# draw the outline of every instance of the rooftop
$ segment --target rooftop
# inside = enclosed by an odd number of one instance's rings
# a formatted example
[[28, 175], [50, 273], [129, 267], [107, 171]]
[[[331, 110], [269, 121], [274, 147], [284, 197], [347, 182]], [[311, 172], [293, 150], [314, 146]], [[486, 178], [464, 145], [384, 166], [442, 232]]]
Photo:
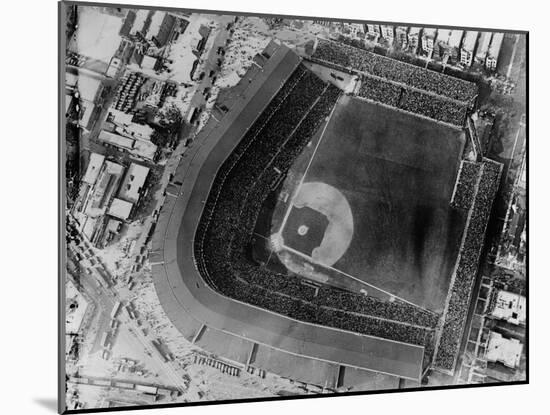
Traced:
[[136, 203], [139, 199], [140, 195], [140, 192], [144, 185], [149, 172], [149, 168], [140, 165], [133, 162], [128, 169], [119, 191], [118, 196], [123, 199]]
[[97, 153], [91, 153], [89, 163], [85, 174], [82, 180], [90, 185], [94, 184], [99, 174], [105, 158], [106, 157], [102, 155]]
[[499, 291], [497, 295], [494, 307], [491, 313], [492, 316], [496, 318], [505, 320], [512, 324], [518, 325], [519, 324], [525, 324], [526, 318], [526, 297], [506, 291]]
[[473, 52], [473, 51], [475, 47], [479, 32], [475, 31], [467, 31], [464, 37], [462, 47], [465, 50]]
[[488, 361], [503, 363], [506, 367], [514, 368], [518, 366], [520, 361], [523, 348], [523, 343], [522, 345], [518, 339], [506, 339], [499, 333], [491, 331], [488, 343], [486, 357]]
[[496, 59], [498, 57], [503, 40], [504, 36], [504, 33], [493, 33], [493, 34], [490, 47], [488, 52], [489, 56]]

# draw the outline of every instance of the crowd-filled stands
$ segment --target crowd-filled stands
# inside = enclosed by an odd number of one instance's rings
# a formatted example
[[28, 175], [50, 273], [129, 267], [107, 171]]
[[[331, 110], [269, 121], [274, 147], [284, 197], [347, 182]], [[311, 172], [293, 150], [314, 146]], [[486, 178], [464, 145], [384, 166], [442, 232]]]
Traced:
[[399, 104], [402, 87], [389, 82], [370, 77], [364, 77], [358, 92], [358, 96], [365, 98], [388, 105], [396, 107]]
[[470, 82], [417, 66], [373, 53], [369, 51], [341, 43], [319, 38], [317, 47], [312, 57], [315, 60], [326, 62], [357, 71], [366, 73], [422, 90], [431, 92], [455, 100], [469, 103], [477, 96], [477, 87], [475, 83]]
[[401, 109], [405, 111], [428, 117], [434, 120], [461, 127], [464, 126], [468, 109], [467, 105], [459, 102], [450, 100], [443, 97], [427, 93], [398, 84], [368, 75], [364, 75], [363, 79], [357, 95], [360, 97]]
[[195, 239], [195, 252], [196, 264], [204, 279], [215, 289], [225, 295], [296, 319], [362, 333], [425, 346], [433, 339], [433, 330], [439, 318], [435, 314], [398, 301], [392, 303], [324, 286], [317, 290], [300, 282], [299, 278], [281, 274], [255, 264], [249, 255], [248, 248], [261, 207], [272, 190], [270, 185], [282, 174], [286, 174], [295, 159], [309, 142], [331, 111], [340, 93], [339, 89], [332, 85], [327, 85], [311, 72], [299, 66], [250, 128], [219, 170], [204, 208]]
[[464, 105], [416, 90], [404, 88], [399, 103], [397, 107], [403, 110], [425, 116], [433, 119], [439, 121], [458, 126], [463, 126], [465, 122], [467, 114], [467, 107]]
[[462, 244], [460, 248], [459, 257], [455, 275], [449, 293], [448, 303], [444, 315], [444, 321], [435, 359], [435, 366], [453, 372], [464, 330], [474, 282], [477, 274], [479, 261], [484, 242], [485, 232], [500, 178], [501, 164], [485, 159], [482, 163], [478, 188], [469, 215]]
[[469, 210], [474, 199], [475, 191], [480, 171], [481, 164], [479, 163], [463, 160], [458, 173], [455, 188], [450, 203], [451, 207], [465, 210]]

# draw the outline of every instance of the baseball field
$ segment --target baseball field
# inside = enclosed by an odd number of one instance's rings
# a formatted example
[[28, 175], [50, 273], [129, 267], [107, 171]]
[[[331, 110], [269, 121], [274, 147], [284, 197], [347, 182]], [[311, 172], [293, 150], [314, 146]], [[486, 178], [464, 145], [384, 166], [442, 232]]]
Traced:
[[[465, 222], [464, 214], [450, 208], [449, 204], [464, 144], [464, 137], [461, 131], [422, 118], [349, 96], [344, 96], [340, 100], [312, 153], [304, 172], [304, 161], [300, 160], [294, 175], [289, 174], [295, 187], [291, 198], [283, 203], [285, 209], [277, 208], [272, 215], [272, 234], [279, 232], [284, 248], [309, 259], [313, 264], [322, 265], [346, 277], [361, 281], [411, 303], [436, 311], [442, 311]], [[277, 217], [284, 209], [284, 218]], [[319, 236], [324, 228], [324, 237]]]

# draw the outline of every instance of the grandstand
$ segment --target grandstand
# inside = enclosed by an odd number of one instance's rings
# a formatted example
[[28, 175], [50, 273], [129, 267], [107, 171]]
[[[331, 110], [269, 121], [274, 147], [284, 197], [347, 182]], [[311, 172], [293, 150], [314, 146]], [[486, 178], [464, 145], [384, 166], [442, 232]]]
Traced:
[[362, 76], [362, 83], [357, 95], [361, 97], [457, 127], [464, 127], [468, 111], [473, 105], [477, 96], [477, 86], [473, 83], [439, 73], [344, 44], [319, 38], [317, 47], [311, 58], [315, 62], [344, 70], [359, 72]]
[[[436, 345], [434, 367], [444, 373], [453, 374], [458, 359], [473, 288], [477, 275], [479, 262], [484, 242], [486, 228], [500, 180], [503, 165], [487, 159], [477, 163], [463, 163], [458, 181], [460, 188], [471, 188], [467, 190], [456, 189], [453, 202], [462, 208], [469, 206], [469, 212], [458, 258], [453, 275], [443, 315], [441, 333]], [[457, 193], [464, 195], [458, 200]]]
[[[268, 348], [292, 355], [417, 381], [436, 357], [439, 367], [452, 369], [458, 340], [452, 337], [462, 330], [455, 313], [466, 314], [459, 296], [474, 279], [471, 263], [477, 265], [475, 236], [483, 236], [491, 190], [495, 182], [494, 165], [485, 160], [479, 169], [463, 163], [450, 203], [452, 207], [468, 212], [468, 226], [448, 297], [443, 326], [439, 314], [394, 297], [391, 301], [325, 285], [314, 286], [302, 277], [276, 271], [255, 262], [249, 252], [255, 226], [265, 201], [280, 185], [296, 160], [327, 120], [342, 94], [337, 87], [323, 81], [301, 63], [300, 58], [284, 46], [270, 44], [270, 57], [261, 60], [262, 69], [247, 77], [243, 98], [226, 104], [230, 107], [220, 120], [211, 119], [201, 132], [202, 143], [184, 156], [170, 185], [172, 189], [162, 209], [152, 242], [151, 257], [155, 286], [164, 311], [182, 334], [206, 349], [220, 353], [220, 345], [210, 345], [213, 336], [239, 338], [228, 342], [237, 348]], [[462, 125], [477, 92], [475, 85], [438, 74], [424, 77], [436, 83], [445, 82], [444, 86], [423, 85], [418, 72], [426, 70], [346, 46], [342, 49], [327, 41], [321, 41], [312, 59], [349, 72], [361, 72], [363, 79], [359, 93], [361, 97], [457, 127]], [[309, 227], [312, 235], [315, 226], [324, 227], [322, 219], [313, 216]], [[247, 354], [242, 350], [228, 352], [243, 360]], [[483, 188], [488, 196], [480, 196]]]

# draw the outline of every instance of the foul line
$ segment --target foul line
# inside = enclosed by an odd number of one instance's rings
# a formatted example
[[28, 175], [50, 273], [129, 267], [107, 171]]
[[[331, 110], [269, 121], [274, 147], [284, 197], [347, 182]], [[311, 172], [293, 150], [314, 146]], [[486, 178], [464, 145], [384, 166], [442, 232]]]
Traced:
[[338, 273], [343, 275], [356, 281], [366, 286], [377, 290], [391, 297], [398, 299], [398, 300], [428, 312], [432, 314], [438, 314], [433, 311], [400, 297], [392, 293], [382, 289], [378, 287], [368, 283], [343, 271], [328, 265], [320, 263], [316, 261], [311, 257], [292, 248], [284, 244], [282, 244], [283, 249], [302, 257], [315, 264]]
[[285, 225], [290, 214], [291, 209], [294, 203], [294, 201], [302, 186], [308, 171], [313, 161], [320, 144], [323, 139], [325, 135], [325, 132], [332, 118], [334, 112], [342, 96], [340, 96], [334, 105], [332, 109], [328, 119], [324, 127], [320, 137], [316, 145], [313, 153], [310, 159], [302, 177], [291, 199], [283, 220], [281, 227], [280, 226], [279, 234], [282, 234]]

